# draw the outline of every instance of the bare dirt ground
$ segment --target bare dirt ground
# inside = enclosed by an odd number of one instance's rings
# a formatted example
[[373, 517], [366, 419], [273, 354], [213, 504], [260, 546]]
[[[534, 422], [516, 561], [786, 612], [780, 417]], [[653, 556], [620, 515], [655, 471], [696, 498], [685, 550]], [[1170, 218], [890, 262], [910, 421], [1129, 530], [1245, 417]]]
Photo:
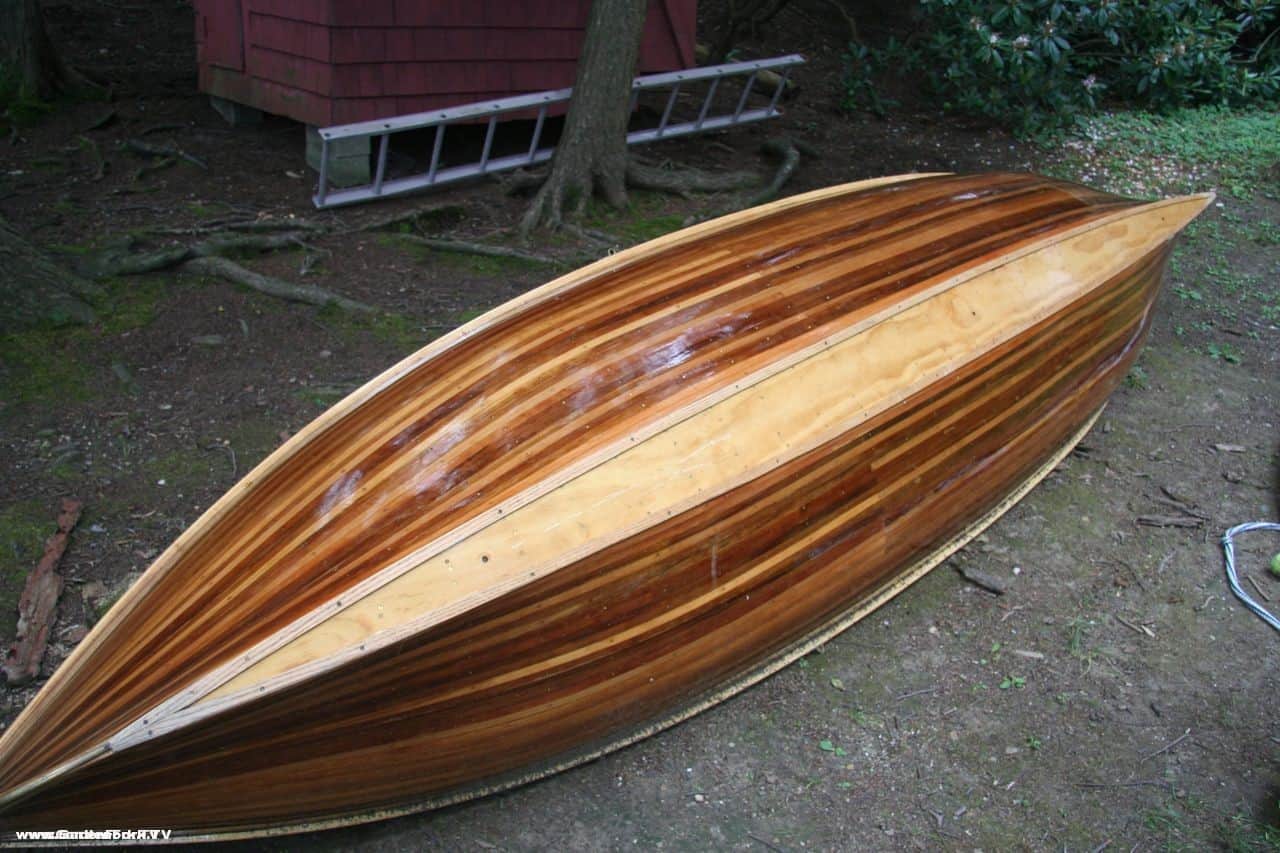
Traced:
[[[1280, 360], [1280, 165], [1234, 183], [1181, 242], [1145, 353], [1091, 435], [1055, 473], [969, 548], [820, 651], [715, 709], [635, 746], [536, 784], [440, 812], [268, 843], [274, 849], [876, 849], [1035, 850], [1278, 849], [1280, 650], [1277, 634], [1235, 602], [1226, 588], [1217, 536], [1238, 521], [1277, 518]], [[78, 494], [87, 508], [62, 567], [68, 578], [46, 672], [68, 653], [74, 637], [197, 515], [282, 440], [351, 388], [443, 331], [550, 278], [556, 270], [531, 264], [407, 250], [384, 235], [350, 233], [317, 238], [313, 271], [302, 277], [306, 249], [244, 260], [253, 269], [320, 285], [391, 312], [375, 320], [276, 300], [212, 279], [166, 272], [109, 281], [97, 325], [9, 334], [0, 348], [0, 636], [13, 634], [16, 596], [51, 527], [58, 496]], [[114, 84], [113, 102], [65, 105], [0, 145], [0, 214], [68, 263], [143, 228], [195, 226], [233, 214], [313, 217], [300, 126], [274, 118], [255, 130], [229, 130], [195, 90], [190, 8], [173, 1], [143, 6], [46, 4], [56, 36], [73, 60]], [[1124, 184], [1152, 195], [1189, 188], [1223, 190], [1221, 174], [1076, 147], [1043, 150], [965, 121], [905, 110], [887, 120], [840, 114], [837, 41], [803, 3], [743, 52], [763, 56], [799, 50], [812, 56], [783, 120], [648, 150], [651, 157], [713, 168], [771, 168], [756, 152], [761, 140], [784, 132], [816, 148], [786, 192], [903, 171], [1029, 168]], [[459, 208], [431, 227], [461, 238], [502, 240], [523, 207], [490, 183], [442, 191], [437, 200]], [[634, 242], [728, 203], [719, 197], [684, 200], [639, 193], [629, 214], [593, 213], [590, 225]], [[202, 160], [136, 176], [144, 162], [118, 146], [137, 137], [176, 146]], [[1262, 569], [1280, 542], [1261, 533], [1241, 542], [1240, 563], [1265, 594], [1280, 602], [1280, 584]], [[589, 248], [559, 237], [535, 248], [569, 263]], [[0, 690], [0, 720], [11, 721], [34, 689]], [[999, 597], [962, 579], [959, 569], [983, 571], [1008, 586]], [[345, 228], [383, 211], [353, 210], [317, 217]], [[1142, 517], [1178, 517], [1191, 526], [1146, 526]], [[95, 147], [108, 163], [96, 181]]]

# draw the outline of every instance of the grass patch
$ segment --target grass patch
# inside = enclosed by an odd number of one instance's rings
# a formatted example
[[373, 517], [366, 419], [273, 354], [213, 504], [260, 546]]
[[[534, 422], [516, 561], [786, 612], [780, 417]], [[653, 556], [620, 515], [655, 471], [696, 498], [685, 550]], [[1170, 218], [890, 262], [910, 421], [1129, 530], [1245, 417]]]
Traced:
[[594, 199], [590, 204], [583, 222], [584, 226], [619, 236], [633, 243], [644, 242], [682, 228], [684, 220], [684, 215], [666, 212], [667, 197], [658, 193], [634, 190], [629, 193], [630, 204], [627, 210], [618, 211]]
[[104, 333], [113, 334], [140, 328], [150, 324], [155, 319], [161, 299], [167, 294], [167, 282], [162, 275], [111, 279], [103, 283], [107, 291], [105, 298], [94, 306], [100, 313], [100, 328]]
[[212, 474], [212, 465], [219, 460], [212, 453], [193, 447], [189, 449], [172, 451], [145, 461], [140, 467], [139, 476], [146, 486], [156, 485], [185, 492], [208, 483]]
[[86, 400], [93, 397], [98, 386], [93, 380], [92, 354], [101, 347], [99, 335], [113, 335], [143, 327], [152, 322], [167, 291], [166, 280], [160, 276], [108, 280], [103, 285], [103, 294], [93, 300], [93, 306], [98, 313], [96, 328], [40, 326], [0, 336], [0, 399], [10, 407], [23, 407], [35, 404]]
[[91, 371], [82, 360], [83, 355], [76, 343], [85, 336], [82, 330], [67, 331], [44, 328], [37, 328], [0, 336], [0, 400], [13, 407], [22, 407], [43, 402], [89, 399], [92, 395]]
[[1077, 179], [1115, 191], [1142, 196], [1171, 191], [1186, 192], [1216, 187], [1231, 197], [1249, 198], [1265, 179], [1267, 171], [1280, 159], [1280, 115], [1272, 110], [1199, 107], [1159, 115], [1135, 111], [1104, 114], [1084, 120], [1081, 131], [1057, 137], [1051, 144], [1053, 152], [1046, 171]]

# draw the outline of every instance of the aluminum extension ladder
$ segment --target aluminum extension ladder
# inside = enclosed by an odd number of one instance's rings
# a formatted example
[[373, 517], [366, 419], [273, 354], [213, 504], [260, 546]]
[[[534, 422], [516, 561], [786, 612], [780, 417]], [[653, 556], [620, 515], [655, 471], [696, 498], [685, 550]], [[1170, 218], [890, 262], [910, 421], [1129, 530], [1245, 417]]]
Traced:
[[[538, 147], [550, 106], [571, 100], [572, 87], [385, 119], [334, 126], [318, 130], [322, 145], [317, 193], [312, 197], [316, 208], [329, 208], [404, 194], [482, 175], [543, 163], [553, 156], [554, 146]], [[777, 108], [790, 68], [805, 61], [799, 54], [762, 60], [732, 63], [637, 77], [632, 83], [631, 110], [635, 108], [642, 91], [671, 89], [658, 126], [628, 132], [628, 145], [703, 132], [771, 118], [781, 113]], [[330, 143], [361, 136], [379, 140], [374, 180], [369, 184], [343, 188], [329, 187]], [[424, 173], [389, 179], [386, 174], [391, 136], [397, 133], [435, 128], [430, 164]], [[487, 117], [489, 121], [479, 161], [442, 167], [441, 154], [447, 125]], [[529, 146], [523, 153], [490, 157], [497, 123], [502, 115], [536, 108], [537, 116]], [[673, 120], [681, 88], [707, 82], [707, 91], [695, 118]], [[765, 107], [746, 108], [760, 71], [781, 71], [781, 79]], [[730, 112], [711, 114], [715, 98], [722, 79], [745, 76], [740, 94], [729, 102], [735, 106]]]

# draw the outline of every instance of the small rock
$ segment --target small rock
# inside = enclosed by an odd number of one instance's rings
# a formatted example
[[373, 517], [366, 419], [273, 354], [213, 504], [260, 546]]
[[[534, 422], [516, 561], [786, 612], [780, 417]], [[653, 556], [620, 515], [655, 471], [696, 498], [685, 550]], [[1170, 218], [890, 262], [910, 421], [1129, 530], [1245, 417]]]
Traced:
[[706, 801], [706, 797], [700, 793], [694, 795], [694, 801], [698, 803], [703, 803]]
[[63, 629], [61, 636], [64, 641], [71, 645], [77, 644], [84, 639], [88, 632], [88, 628], [84, 625], [76, 624]]
[[82, 599], [88, 602], [93, 602], [101, 599], [107, 595], [107, 589], [103, 583], [95, 580], [87, 583], [82, 586], [80, 591]]

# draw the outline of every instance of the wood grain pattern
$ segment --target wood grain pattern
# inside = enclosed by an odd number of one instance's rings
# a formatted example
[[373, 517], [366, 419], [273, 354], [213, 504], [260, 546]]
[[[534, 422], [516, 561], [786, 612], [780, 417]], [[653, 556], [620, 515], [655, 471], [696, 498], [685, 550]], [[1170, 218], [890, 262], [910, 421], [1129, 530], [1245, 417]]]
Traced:
[[762, 671], [967, 533], [1036, 475], [1102, 404], [1137, 352], [1173, 236], [1207, 203], [1201, 197], [1146, 205], [1029, 175], [904, 176], [818, 192], [684, 231], [566, 276], [448, 336], [357, 391], [267, 460], [167, 551], [72, 656], [0, 742], [0, 826], [154, 825], [213, 835], [338, 821], [460, 796], [594, 753]]

